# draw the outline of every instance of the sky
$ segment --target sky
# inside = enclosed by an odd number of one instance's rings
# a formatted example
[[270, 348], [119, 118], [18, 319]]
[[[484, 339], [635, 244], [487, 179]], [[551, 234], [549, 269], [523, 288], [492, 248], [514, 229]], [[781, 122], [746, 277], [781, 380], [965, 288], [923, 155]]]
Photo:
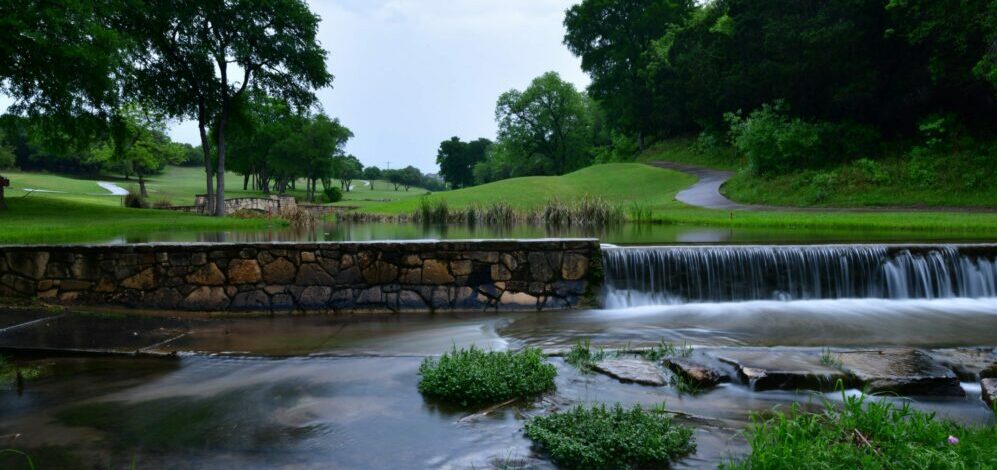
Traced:
[[[332, 88], [319, 90], [317, 95], [325, 113], [338, 118], [356, 134], [346, 148], [367, 166], [399, 168], [410, 164], [425, 172], [439, 171], [434, 159], [440, 142], [455, 135], [465, 140], [495, 136], [494, 106], [499, 95], [512, 88], [522, 89], [543, 72], [555, 71], [582, 90], [590, 81], [580, 68], [580, 61], [562, 44], [564, 11], [578, 0], [309, 0], [312, 10], [321, 17], [319, 42], [328, 51], [327, 68], [335, 77]], [[174, 140], [199, 145], [196, 123], [186, 122], [173, 125], [171, 135]]]

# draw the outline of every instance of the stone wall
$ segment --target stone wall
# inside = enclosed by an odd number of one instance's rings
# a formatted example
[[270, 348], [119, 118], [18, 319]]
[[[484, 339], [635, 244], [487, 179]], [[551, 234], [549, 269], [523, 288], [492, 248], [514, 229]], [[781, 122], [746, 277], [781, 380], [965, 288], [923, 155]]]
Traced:
[[452, 241], [410, 242], [219, 244], [151, 244], [91, 246], [0, 246], [0, 297], [36, 297], [45, 302], [72, 305], [103, 305], [150, 309], [202, 311], [377, 311], [548, 310], [594, 305], [602, 282], [601, 253], [597, 240], [514, 240], [506, 241]]
[[[233, 198], [225, 200], [225, 207], [226, 213], [230, 214], [242, 210], [252, 210], [256, 211], [277, 213], [284, 209], [292, 209], [297, 207], [296, 199], [291, 196], [284, 196], [272, 195], [267, 197], [253, 197]], [[207, 195], [196, 195], [195, 198], [194, 212], [204, 212], [204, 209], [207, 205]]]

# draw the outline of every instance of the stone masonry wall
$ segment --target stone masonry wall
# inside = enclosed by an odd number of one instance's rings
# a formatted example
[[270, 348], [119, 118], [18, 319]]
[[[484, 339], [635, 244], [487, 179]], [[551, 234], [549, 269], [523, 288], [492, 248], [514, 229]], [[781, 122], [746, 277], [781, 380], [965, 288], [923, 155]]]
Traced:
[[202, 311], [336, 311], [550, 310], [596, 305], [595, 293], [601, 288], [601, 254], [597, 240], [505, 240], [495, 241], [221, 244], [151, 244], [90, 246], [0, 246], [0, 297], [36, 297], [46, 302], [73, 305], [103, 305], [150, 309]]

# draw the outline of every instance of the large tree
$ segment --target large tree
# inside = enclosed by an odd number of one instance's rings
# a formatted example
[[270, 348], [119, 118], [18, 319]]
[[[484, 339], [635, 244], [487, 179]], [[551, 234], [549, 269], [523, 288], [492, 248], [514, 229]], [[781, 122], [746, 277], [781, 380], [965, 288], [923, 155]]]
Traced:
[[440, 173], [443, 178], [453, 189], [457, 189], [474, 185], [474, 168], [476, 164], [485, 160], [487, 151], [492, 143], [489, 139], [482, 138], [469, 142], [465, 142], [456, 137], [452, 137], [451, 139], [441, 142], [437, 155], [436, 161], [440, 168]]
[[[129, 21], [135, 31], [144, 31], [141, 57], [143, 78], [135, 82], [140, 92], [153, 98], [175, 114], [198, 119], [203, 147], [207, 150], [213, 144], [216, 167], [215, 215], [224, 215], [225, 178], [228, 126], [246, 92], [253, 87], [302, 109], [314, 102], [313, 90], [330, 84], [332, 79], [325, 66], [326, 53], [316, 39], [319, 21], [303, 0], [148, 0], [141, 12]], [[205, 129], [213, 126], [214, 141], [209, 143]]]
[[498, 100], [496, 108], [499, 141], [507, 145], [523, 170], [519, 174], [561, 174], [588, 164], [591, 159], [591, 121], [586, 97], [576, 90], [573, 85], [561, 79], [557, 72], [548, 72], [535, 79], [524, 91], [512, 90], [502, 94]]
[[572, 52], [582, 58], [582, 68], [593, 78], [588, 90], [593, 98], [599, 101], [618, 129], [638, 134], [638, 146], [643, 150], [644, 135], [655, 131], [653, 120], [652, 89], [643, 75], [649, 63], [648, 50], [652, 42], [661, 38], [671, 29], [681, 26], [694, 10], [694, 2], [690, 0], [585, 0], [567, 10], [564, 22], [566, 29], [564, 42]]

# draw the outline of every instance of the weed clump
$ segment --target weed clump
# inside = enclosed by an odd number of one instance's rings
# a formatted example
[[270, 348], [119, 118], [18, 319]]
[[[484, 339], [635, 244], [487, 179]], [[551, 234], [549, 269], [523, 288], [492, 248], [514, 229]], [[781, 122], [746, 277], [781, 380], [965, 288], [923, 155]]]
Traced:
[[535, 396], [555, 388], [554, 379], [557, 373], [556, 368], [547, 362], [545, 357], [539, 349], [529, 348], [517, 352], [509, 351], [501, 352], [485, 351], [474, 346], [459, 349], [455, 347], [443, 355], [438, 359], [426, 358], [419, 368], [420, 381], [418, 387], [420, 392], [427, 396], [463, 406], [471, 406], [498, 403], [509, 399]]
[[655, 467], [664, 466], [676, 458], [690, 454], [695, 450], [691, 429], [674, 424], [661, 406], [646, 410], [638, 406], [627, 410], [618, 404], [611, 408], [601, 405], [588, 408], [579, 406], [569, 411], [533, 418], [525, 425], [526, 435], [544, 449], [558, 466], [566, 468], [605, 469]]
[[598, 362], [609, 357], [608, 353], [601, 349], [594, 351], [591, 346], [590, 340], [586, 339], [576, 343], [564, 358], [567, 363], [586, 373], [591, 373], [593, 365]]

